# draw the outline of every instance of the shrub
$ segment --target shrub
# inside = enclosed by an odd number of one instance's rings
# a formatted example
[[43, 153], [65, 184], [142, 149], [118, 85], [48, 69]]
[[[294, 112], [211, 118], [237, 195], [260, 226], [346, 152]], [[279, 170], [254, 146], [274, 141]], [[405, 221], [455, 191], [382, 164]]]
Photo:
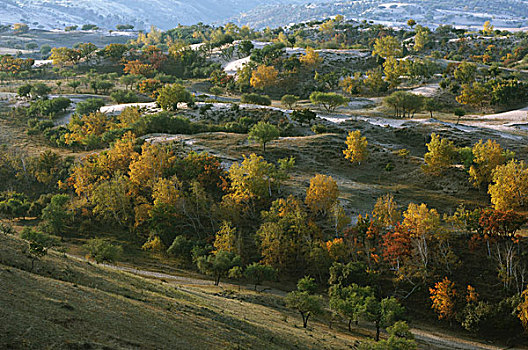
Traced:
[[254, 94], [256, 93], [251, 93], [249, 94], [243, 94], [241, 98], [241, 102], [243, 103], [260, 105], [269, 106], [271, 105], [271, 100], [268, 96], [264, 95]]
[[138, 97], [134, 92], [130, 91], [127, 92], [122, 90], [117, 90], [112, 93], [111, 96], [114, 101], [119, 104], [129, 103], [133, 103], [138, 102]]
[[76, 110], [77, 114], [82, 115], [88, 115], [91, 113], [97, 112], [105, 103], [102, 99], [95, 98], [91, 98], [84, 101], [79, 102], [76, 107]]
[[113, 244], [107, 240], [98, 238], [93, 239], [89, 240], [85, 247], [88, 251], [88, 257], [94, 259], [98, 263], [108, 262], [109, 263], [113, 262], [120, 258], [122, 251], [122, 247], [117, 245]]

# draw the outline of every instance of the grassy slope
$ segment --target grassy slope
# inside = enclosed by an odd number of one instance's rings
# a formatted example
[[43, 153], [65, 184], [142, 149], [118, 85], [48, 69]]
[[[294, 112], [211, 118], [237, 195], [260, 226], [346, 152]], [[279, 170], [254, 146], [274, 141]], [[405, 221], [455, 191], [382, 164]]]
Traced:
[[161, 281], [145, 279], [125, 273], [118, 272], [65, 257], [59, 253], [53, 252], [36, 263], [33, 273], [29, 272], [31, 261], [23, 252], [27, 244], [13, 237], [0, 236], [0, 334], [0, 349], [23, 349], [63, 348], [72, 349], [117, 349], [121, 348], [154, 349], [263, 349], [346, 349], [356, 340], [350, 335], [329, 330], [325, 325], [312, 323], [313, 328], [306, 330], [299, 328], [299, 317], [284, 308], [281, 298], [246, 291], [225, 293], [221, 288], [207, 287], [174, 286]]

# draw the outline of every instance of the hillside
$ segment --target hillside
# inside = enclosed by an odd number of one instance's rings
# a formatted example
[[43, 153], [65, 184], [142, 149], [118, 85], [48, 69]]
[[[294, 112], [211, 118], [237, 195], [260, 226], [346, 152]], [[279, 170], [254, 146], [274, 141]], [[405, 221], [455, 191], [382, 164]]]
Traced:
[[97, 0], [80, 1], [62, 0], [5, 0], [0, 10], [0, 24], [10, 24], [18, 22], [23, 22], [35, 27], [50, 29], [61, 28], [70, 25], [76, 25], [88, 23], [95, 24], [103, 28], [113, 28], [118, 24], [133, 24], [139, 29], [145, 29], [153, 25], [165, 29], [173, 28], [179, 24], [192, 24], [200, 22], [208, 23], [223, 20], [235, 15], [242, 11], [246, 11], [263, 4], [292, 3], [299, 1], [226, 0], [203, 0], [190, 2], [173, 0], [155, 0], [151, 1], [127, 0], [113, 0], [109, 1]]
[[330, 336], [327, 326], [315, 323], [307, 330], [302, 330], [298, 316], [285, 309], [281, 298], [249, 291], [236, 292], [225, 287], [175, 285], [157, 280], [147, 279], [97, 266], [54, 252], [35, 263], [34, 272], [30, 273], [31, 260], [24, 254], [26, 243], [13, 237], [0, 235], [0, 310], [0, 349], [40, 349], [45, 348], [64, 349], [235, 349], [239, 348], [270, 349], [347, 349], [355, 337], [334, 331]]
[[487, 2], [475, 1], [458, 2], [447, 0], [440, 1], [422, 0], [407, 1], [403, 2], [393, 1], [373, 0], [375, 1], [354, 1], [328, 2], [304, 4], [274, 4], [268, 3], [233, 18], [233, 23], [259, 28], [284, 26], [307, 21], [320, 20], [340, 14], [348, 19], [365, 20], [388, 25], [404, 25], [408, 19], [412, 18], [424, 25], [435, 26], [446, 24], [464, 27], [473, 27], [480, 28], [485, 21], [489, 21], [497, 27], [506, 28], [518, 28], [528, 26], [526, 15], [528, 11], [528, 2], [512, 0], [504, 1], [491, 1]]

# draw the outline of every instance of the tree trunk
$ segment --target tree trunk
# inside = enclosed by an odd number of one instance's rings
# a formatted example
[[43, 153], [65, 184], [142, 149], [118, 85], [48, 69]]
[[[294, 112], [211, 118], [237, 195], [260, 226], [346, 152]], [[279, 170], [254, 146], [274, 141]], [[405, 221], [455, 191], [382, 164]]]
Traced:
[[305, 317], [303, 313], [302, 315], [303, 321], [303, 328], [307, 328], [307, 326], [308, 320], [310, 316], [310, 313], [308, 313]]
[[219, 285], [220, 277], [220, 275], [219, 275], [215, 277], [215, 280], [214, 285], [217, 286]]
[[379, 322], [376, 322], [376, 335], [375, 340], [378, 341], [379, 341], [380, 337], [380, 327]]
[[352, 319], [349, 319], [348, 325], [348, 329], [350, 333], [351, 331], [351, 327]]

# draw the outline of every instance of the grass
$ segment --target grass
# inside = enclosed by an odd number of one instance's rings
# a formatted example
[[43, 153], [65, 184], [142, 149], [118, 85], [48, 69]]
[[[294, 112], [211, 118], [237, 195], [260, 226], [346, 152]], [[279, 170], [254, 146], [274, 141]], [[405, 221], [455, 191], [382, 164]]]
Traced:
[[303, 329], [298, 315], [286, 309], [283, 304], [282, 298], [253, 292], [248, 290], [237, 291], [211, 286], [186, 286], [170, 284], [162, 281], [144, 278], [98, 266], [53, 252], [36, 263], [33, 273], [29, 273], [30, 259], [25, 255], [26, 243], [12, 236], [0, 236], [0, 309], [4, 311], [0, 315], [0, 348], [15, 349], [76, 349], [80, 348], [93, 349], [260, 349], [345, 349], [360, 337], [330, 329], [316, 320], [310, 324], [308, 329]]

